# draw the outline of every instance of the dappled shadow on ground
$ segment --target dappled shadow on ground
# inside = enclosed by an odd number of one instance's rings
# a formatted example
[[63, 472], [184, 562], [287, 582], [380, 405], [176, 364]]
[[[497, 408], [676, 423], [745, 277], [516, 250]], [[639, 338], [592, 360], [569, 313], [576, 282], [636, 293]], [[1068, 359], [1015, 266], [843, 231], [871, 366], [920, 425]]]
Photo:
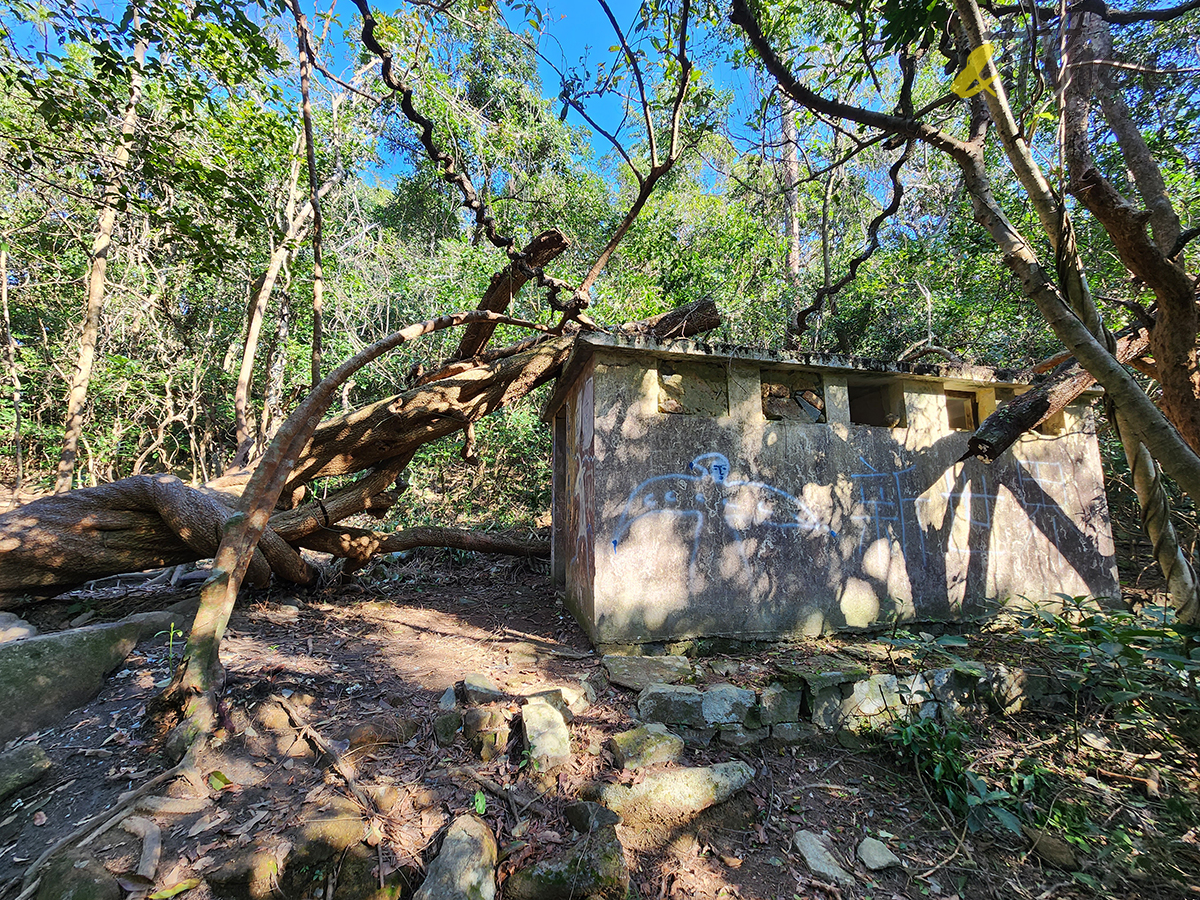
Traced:
[[[604, 744], [608, 737], [634, 725], [636, 695], [604, 684], [598, 659], [549, 586], [547, 574], [520, 563], [420, 553], [377, 567], [354, 583], [307, 593], [288, 589], [246, 595], [235, 613], [222, 651], [229, 677], [223, 728], [201, 762], [201, 784], [166, 783], [154, 792], [201, 803], [189, 813], [156, 816], [164, 835], [158, 887], [195, 875], [206, 879], [188, 898], [245, 896], [249, 883], [295, 900], [368, 897], [381, 878], [406, 897], [420, 879], [452, 817], [478, 808], [504, 848], [519, 840], [528, 863], [574, 840], [561, 810], [587, 781], [636, 779], [615, 769]], [[845, 747], [829, 735], [797, 747], [689, 748], [682, 763], [699, 766], [740, 757], [758, 773], [748, 791], [722, 806], [653, 834], [624, 832], [635, 896], [777, 898], [951, 897], [1080, 896], [1067, 874], [1042, 869], [1020, 839], [992, 834], [966, 835], [886, 751]], [[169, 670], [167, 635], [132, 656], [96, 701], [41, 737], [56, 766], [48, 779], [0, 804], [0, 886], [72, 827], [164, 769], [138, 727], [142, 707]], [[573, 760], [550, 780], [531, 775], [515, 738], [508, 754], [483, 764], [461, 741], [440, 748], [431, 729], [444, 689], [472, 672], [483, 673], [514, 697], [585, 678], [599, 689], [594, 703], [571, 723]], [[694, 662], [698, 682], [728, 681], [760, 690], [770, 682], [775, 665], [832, 648], [819, 642]], [[857, 883], [836, 891], [810, 873], [790, 843], [798, 828], [823, 833]], [[854, 849], [868, 835], [884, 838], [909, 866], [873, 874], [855, 864]], [[113, 828], [91, 847], [112, 870], [136, 867], [140, 846], [132, 836]], [[540, 812], [515, 810], [462, 772], [464, 768], [501, 786], [543, 791]], [[988, 751], [1022, 756], [1036, 726], [1016, 722], [988, 734]], [[369, 802], [365, 809], [303, 731], [299, 720], [329, 742]], [[284, 853], [303, 843], [317, 851]]]

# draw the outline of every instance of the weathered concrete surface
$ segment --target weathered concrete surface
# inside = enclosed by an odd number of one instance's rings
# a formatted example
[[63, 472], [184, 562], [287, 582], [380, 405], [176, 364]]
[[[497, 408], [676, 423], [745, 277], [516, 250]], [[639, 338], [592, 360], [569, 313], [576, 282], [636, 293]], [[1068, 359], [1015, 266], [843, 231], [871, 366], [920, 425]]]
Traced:
[[5, 711], [0, 717], [0, 743], [58, 721], [69, 711], [89, 701], [99, 693], [105, 678], [129, 655], [139, 639], [141, 628], [137, 622], [129, 621], [31, 637], [0, 645], [0, 709]]
[[[565, 580], [570, 608], [598, 645], [720, 636], [770, 639], [910, 620], [955, 619], [987, 611], [993, 601], [1017, 597], [1053, 601], [1053, 594], [1117, 596], [1113, 550], [1091, 412], [1081, 405], [1068, 409], [1061, 434], [1026, 436], [996, 463], [959, 462], [970, 432], [951, 430], [946, 389], [973, 392], [980, 419], [995, 408], [999, 393], [1025, 388], [983, 369], [899, 365], [871, 376], [843, 360], [807, 358], [800, 363], [741, 352], [720, 355], [720, 366], [692, 342], [652, 343], [600, 336], [582, 340], [547, 413], [556, 417], [555, 569]], [[819, 377], [819, 419], [776, 417], [776, 398], [764, 398], [763, 385], [784, 386], [796, 372]], [[855, 424], [873, 402], [877, 424]]]

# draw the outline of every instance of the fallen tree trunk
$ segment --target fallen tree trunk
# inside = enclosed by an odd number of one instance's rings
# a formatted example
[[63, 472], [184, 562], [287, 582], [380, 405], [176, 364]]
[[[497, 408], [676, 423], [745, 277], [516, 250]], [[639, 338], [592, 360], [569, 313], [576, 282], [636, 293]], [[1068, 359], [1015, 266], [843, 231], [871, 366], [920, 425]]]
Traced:
[[[284, 484], [284, 508], [272, 512], [247, 574], [249, 584], [264, 586], [272, 575], [299, 584], [311, 583], [315, 572], [299, 557], [298, 547], [327, 551], [361, 565], [374, 554], [428, 545], [526, 556], [546, 555], [541, 544], [453, 530], [410, 530], [393, 535], [349, 528], [336, 524], [360, 512], [383, 514], [401, 498], [402, 475], [416, 451], [426, 443], [453, 434], [490, 413], [520, 399], [558, 374], [574, 343], [575, 334], [521, 341], [522, 351], [463, 369], [458, 362], [422, 385], [318, 425]], [[197, 489], [170, 475], [137, 476], [104, 485], [47, 497], [0, 515], [0, 609], [15, 605], [18, 595], [33, 593], [48, 596], [97, 578], [209, 558], [216, 552], [226, 523], [241, 508], [241, 497], [254, 469], [226, 474]], [[653, 319], [620, 327], [627, 333], [694, 335], [721, 322], [713, 303], [702, 301]], [[297, 504], [315, 479], [365, 473], [325, 497]]]
[[[960, 459], [960, 462], [974, 456], [990, 463], [994, 461], [1022, 436], [1065, 408], [1096, 382], [1077, 361], [1069, 359], [1060, 365], [1047, 380], [1004, 405], [991, 414], [970, 437], [967, 450]], [[1129, 363], [1145, 354], [1149, 348], [1149, 332], [1140, 326], [1118, 337], [1116, 355], [1121, 364]]]

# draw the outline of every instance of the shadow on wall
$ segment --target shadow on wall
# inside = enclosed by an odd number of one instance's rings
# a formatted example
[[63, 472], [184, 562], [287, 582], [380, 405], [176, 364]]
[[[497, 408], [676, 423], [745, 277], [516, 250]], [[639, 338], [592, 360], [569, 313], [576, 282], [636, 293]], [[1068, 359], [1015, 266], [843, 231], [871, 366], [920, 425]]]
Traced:
[[[829, 426], [764, 432], [760, 447], [746, 447], [743, 433], [713, 420], [691, 419], [678, 440], [628, 441], [606, 448], [605, 490], [597, 518], [597, 599], [593, 638], [601, 642], [650, 641], [696, 636], [772, 637], [884, 625], [897, 620], [955, 619], [983, 613], [987, 601], [1039, 589], [1105, 595], [1115, 590], [1111, 550], [1101, 546], [1105, 509], [1102, 491], [1092, 496], [1074, 484], [1058, 446], [1050, 454], [1042, 441], [1022, 445], [1022, 460], [1010, 453], [998, 463], [956, 462], [967, 444], [965, 432], [945, 434], [918, 450], [902, 445], [903, 430], [850, 426], [840, 438]], [[615, 404], [604, 433], [621, 435], [625, 410]], [[623, 476], [656, 471], [627, 493], [615, 489]], [[1083, 509], [1078, 522], [1056, 498]], [[707, 448], [685, 462], [687, 446]]]

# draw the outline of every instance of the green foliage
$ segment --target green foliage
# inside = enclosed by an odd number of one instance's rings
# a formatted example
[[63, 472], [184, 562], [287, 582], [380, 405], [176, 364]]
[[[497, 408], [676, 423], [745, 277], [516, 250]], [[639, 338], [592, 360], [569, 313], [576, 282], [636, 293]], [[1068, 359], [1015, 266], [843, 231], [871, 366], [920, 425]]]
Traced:
[[1120, 720], [1148, 726], [1162, 720], [1200, 723], [1200, 647], [1197, 629], [1175, 623], [1169, 610], [1159, 607], [1148, 607], [1138, 614], [1100, 608], [1086, 597], [1063, 597], [1064, 609], [1061, 614], [1042, 609], [1027, 618], [1022, 632], [1053, 652], [1059, 663], [1060, 676], [1086, 699], [1102, 705]]
[[1011, 832], [1020, 833], [1020, 821], [1011, 810], [1013, 795], [1006, 790], [990, 788], [986, 781], [972, 770], [964, 744], [969, 735], [968, 725], [960, 719], [952, 718], [945, 720], [919, 717], [907, 722], [898, 722], [884, 736], [899, 757], [913, 765], [919, 777], [930, 781], [933, 790], [952, 812], [965, 817], [968, 827], [975, 832], [992, 820]]

